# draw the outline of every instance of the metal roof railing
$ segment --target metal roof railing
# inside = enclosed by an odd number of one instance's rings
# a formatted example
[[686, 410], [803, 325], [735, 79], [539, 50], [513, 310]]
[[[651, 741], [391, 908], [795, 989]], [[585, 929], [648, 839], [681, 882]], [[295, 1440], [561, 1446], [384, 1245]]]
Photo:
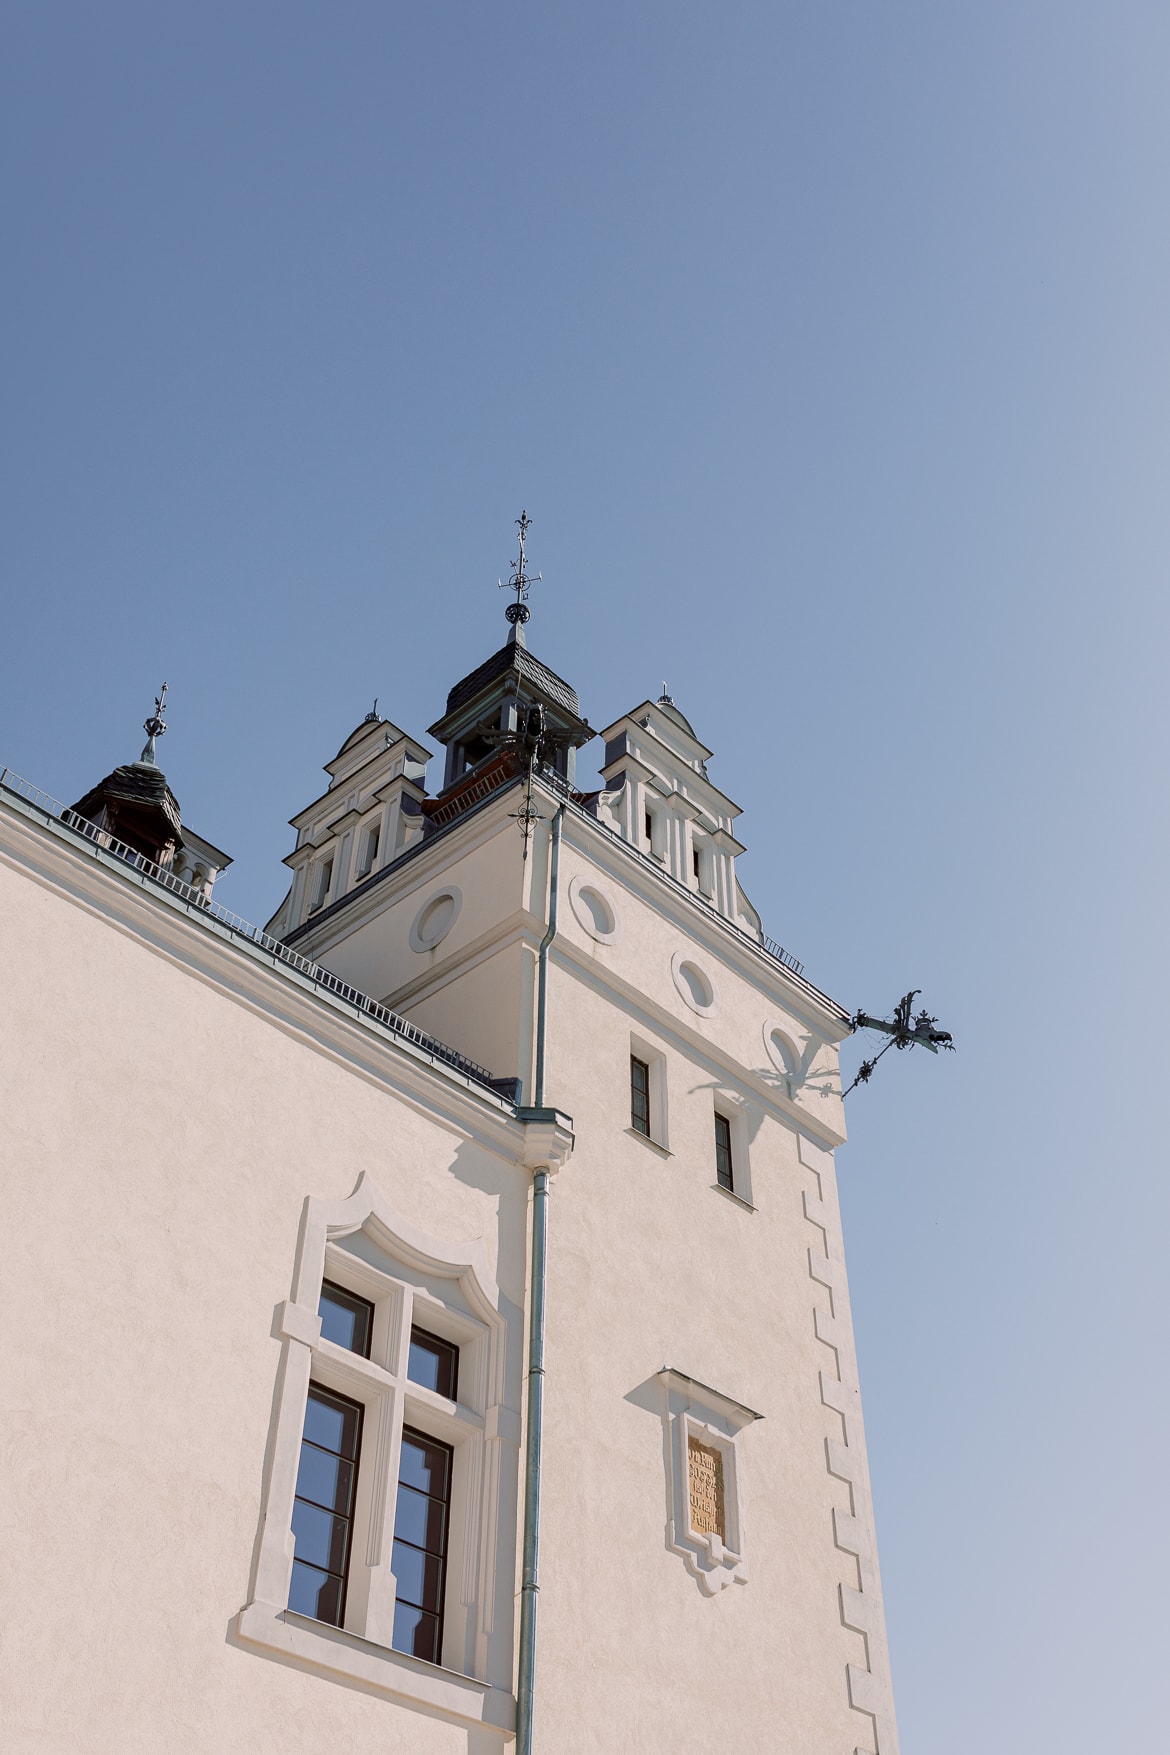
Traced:
[[6, 768], [0, 771], [0, 794], [9, 793], [74, 835], [84, 845], [120, 861], [188, 906], [196, 916], [211, 917], [232, 936], [247, 941], [322, 990], [330, 993], [399, 1038], [502, 1098], [489, 1070], [417, 1028], [414, 1024], [213, 900], [169, 871]]

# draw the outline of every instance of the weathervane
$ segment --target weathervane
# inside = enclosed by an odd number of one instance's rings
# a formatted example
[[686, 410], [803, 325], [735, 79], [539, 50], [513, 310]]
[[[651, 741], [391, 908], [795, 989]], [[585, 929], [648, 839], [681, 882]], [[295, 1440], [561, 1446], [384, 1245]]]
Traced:
[[529, 621], [531, 613], [526, 601], [531, 586], [543, 579], [540, 572], [533, 579], [528, 575], [526, 567], [526, 537], [532, 521], [523, 509], [520, 518], [515, 521], [519, 530], [519, 555], [508, 582], [498, 581], [499, 588], [516, 591], [516, 602], [508, 605], [505, 612], [506, 618], [515, 630]]
[[920, 1045], [936, 1055], [940, 1048], [955, 1051], [951, 1033], [936, 1028], [937, 1019], [923, 1010], [911, 1018], [912, 1003], [921, 990], [912, 990], [904, 996], [895, 1008], [892, 1020], [879, 1019], [859, 1011], [850, 1021], [852, 1030], [871, 1029], [888, 1035], [890, 1039], [875, 1057], [862, 1062], [853, 1083], [843, 1095], [848, 1095], [858, 1084], [868, 1082], [881, 1058], [892, 1046], [902, 1050]]
[[155, 712], [143, 723], [143, 729], [148, 733], [148, 741], [139, 759], [143, 763], [157, 764], [157, 755], [156, 744], [157, 738], [165, 734], [168, 728], [165, 722], [165, 707], [168, 685], [164, 680], [159, 695], [155, 697]]

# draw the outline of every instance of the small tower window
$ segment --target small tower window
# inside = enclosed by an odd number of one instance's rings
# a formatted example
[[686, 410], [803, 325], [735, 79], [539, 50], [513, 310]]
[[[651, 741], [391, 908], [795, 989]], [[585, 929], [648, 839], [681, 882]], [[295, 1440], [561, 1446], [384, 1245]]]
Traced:
[[653, 817], [651, 812], [647, 810], [644, 815], [644, 831], [645, 839], [648, 845], [653, 846]]
[[648, 1063], [632, 1054], [630, 1063], [631, 1077], [631, 1128], [647, 1138], [651, 1138], [650, 1113], [650, 1071]]
[[332, 857], [320, 863], [317, 868], [314, 892], [310, 912], [314, 912], [323, 906], [328, 895], [332, 880], [334, 863]]
[[714, 1117], [716, 1170], [718, 1186], [730, 1192], [734, 1192], [734, 1178], [731, 1131], [731, 1124], [728, 1118], [716, 1112]]
[[692, 851], [692, 867], [694, 877], [697, 883], [700, 878], [700, 855], [698, 849], [694, 848]]
[[376, 823], [365, 832], [362, 855], [357, 874], [359, 878], [364, 878], [372, 871], [377, 859], [380, 837], [380, 824]]

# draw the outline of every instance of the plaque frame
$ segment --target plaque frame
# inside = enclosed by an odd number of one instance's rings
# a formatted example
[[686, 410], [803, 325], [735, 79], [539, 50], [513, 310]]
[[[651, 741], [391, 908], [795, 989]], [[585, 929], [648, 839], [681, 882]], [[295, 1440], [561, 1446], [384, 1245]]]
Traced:
[[[664, 1418], [667, 1428], [669, 1459], [667, 1546], [681, 1557], [705, 1596], [713, 1597], [732, 1584], [746, 1584], [749, 1578], [744, 1508], [744, 1475], [742, 1433], [762, 1416], [732, 1398], [672, 1368], [665, 1367], [657, 1374], [665, 1392]], [[723, 1467], [724, 1533], [700, 1532], [692, 1524], [690, 1500], [690, 1446], [692, 1440], [719, 1453]]]

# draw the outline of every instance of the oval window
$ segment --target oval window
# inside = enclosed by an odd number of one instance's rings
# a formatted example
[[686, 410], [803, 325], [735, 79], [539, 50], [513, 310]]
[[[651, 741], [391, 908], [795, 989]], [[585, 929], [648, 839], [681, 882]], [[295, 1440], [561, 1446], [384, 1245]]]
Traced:
[[615, 930], [615, 919], [613, 913], [605, 899], [595, 889], [584, 887], [578, 891], [578, 897], [588, 922], [598, 935], [610, 936]]
[[713, 991], [710, 983], [700, 969], [693, 962], [681, 962], [678, 968], [679, 981], [684, 990], [684, 994], [698, 1010], [707, 1010], [713, 1002]]
[[429, 899], [420, 910], [411, 927], [409, 935], [411, 947], [419, 953], [433, 949], [449, 932], [460, 912], [462, 901], [461, 892], [453, 885]]
[[454, 913], [454, 898], [449, 895], [443, 895], [430, 902], [421, 915], [418, 927], [418, 936], [424, 943], [431, 944], [437, 943], [448, 931], [453, 921]]
[[574, 915], [581, 926], [589, 936], [603, 944], [611, 943], [616, 937], [618, 929], [618, 912], [605, 894], [590, 881], [576, 875], [569, 884], [568, 897]]

